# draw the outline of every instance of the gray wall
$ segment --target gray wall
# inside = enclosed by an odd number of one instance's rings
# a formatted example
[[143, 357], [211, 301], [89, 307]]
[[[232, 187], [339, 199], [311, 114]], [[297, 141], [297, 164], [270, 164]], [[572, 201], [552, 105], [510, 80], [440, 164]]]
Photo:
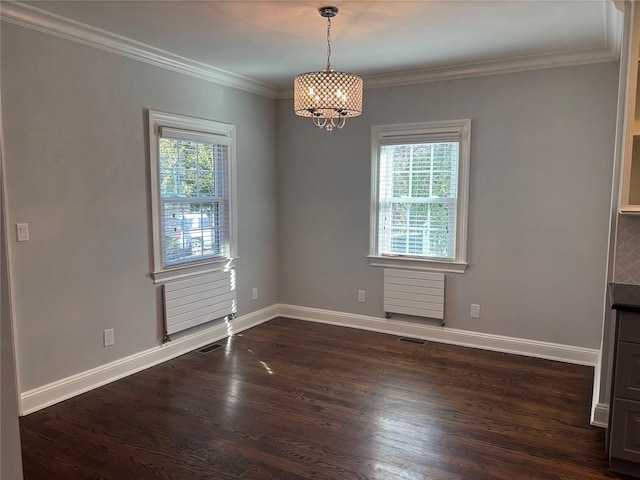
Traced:
[[[468, 260], [471, 265], [465, 274], [447, 274], [446, 317], [448, 327], [597, 349], [600, 343], [606, 276], [607, 247], [615, 131], [618, 63], [610, 63], [552, 69], [402, 87], [365, 90], [365, 114], [347, 123], [346, 129], [328, 134], [313, 127], [310, 121], [294, 117], [291, 100], [278, 103], [279, 238], [279, 295], [280, 303], [382, 317], [382, 268], [368, 265], [370, 181], [370, 129], [371, 125], [472, 118]], [[481, 304], [481, 320], [469, 318], [470, 303]], [[367, 303], [357, 303], [356, 290], [367, 290]]]
[[[278, 303], [382, 317], [382, 268], [370, 266], [366, 258], [369, 240], [370, 126], [380, 124], [472, 118], [472, 142], [468, 272], [448, 275], [446, 313], [448, 327], [593, 348], [599, 348], [603, 309], [617, 86], [617, 62], [365, 91], [365, 114], [329, 136], [292, 113], [290, 99], [279, 102], [184, 76], [72, 42], [8, 24], [2, 24], [2, 113], [5, 125], [9, 226], [28, 221], [32, 241], [18, 244], [12, 237], [18, 367], [21, 391], [26, 391], [160, 344], [162, 328], [158, 289], [150, 280], [151, 244], [144, 111], [145, 107], [233, 123], [238, 126], [238, 215], [239, 219], [238, 314], [242, 315]], [[102, 348], [102, 330], [115, 328], [116, 345]], [[469, 304], [482, 304], [482, 319], [469, 319]], [[356, 303], [356, 290], [367, 290], [367, 303]], [[251, 287], [260, 288], [260, 300], [251, 301]]]
[[[237, 126], [238, 231], [240, 260], [237, 269], [238, 316], [277, 303], [277, 236], [275, 152], [275, 101], [164, 70], [117, 55], [10, 24], [2, 24], [2, 111], [5, 128], [9, 226], [21, 221], [29, 224], [31, 241], [17, 244], [12, 237], [19, 386], [23, 392], [161, 344], [162, 321], [158, 290], [148, 275], [151, 269], [151, 239], [144, 110], [148, 108], [233, 123]], [[115, 346], [102, 347], [102, 331], [108, 328], [115, 328]], [[251, 301], [251, 287], [259, 287], [260, 299]]]
[[12, 328], [10, 313], [10, 307], [8, 273], [6, 250], [6, 242], [4, 226], [3, 185], [2, 179], [3, 175], [2, 162], [0, 158], [0, 479], [18, 480], [23, 478], [22, 469], [18, 415], [17, 391]]

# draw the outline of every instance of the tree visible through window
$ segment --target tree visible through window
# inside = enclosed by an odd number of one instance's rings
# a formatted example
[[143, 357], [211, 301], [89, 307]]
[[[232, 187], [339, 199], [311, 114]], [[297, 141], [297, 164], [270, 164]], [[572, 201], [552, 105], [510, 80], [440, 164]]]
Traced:
[[382, 253], [420, 255], [450, 259], [455, 256], [455, 232], [458, 154], [459, 150], [457, 141], [445, 143], [426, 143], [403, 145], [385, 145], [381, 147], [380, 190], [380, 215], [382, 231], [380, 248]]
[[149, 111], [151, 145], [152, 189], [154, 221], [154, 267], [156, 272], [175, 266], [219, 259], [228, 259], [234, 255], [235, 245], [234, 225], [235, 219], [233, 196], [233, 153], [235, 128], [227, 124], [159, 112]]
[[[224, 253], [224, 238], [221, 238], [226, 220], [221, 213], [225, 212], [225, 181], [228, 146], [169, 138], [160, 138], [159, 145], [160, 183], [163, 229], [167, 244], [165, 248], [165, 265], [185, 259], [192, 260], [198, 257], [215, 256]], [[223, 177], [221, 182], [218, 176]]]
[[469, 121], [456, 121], [373, 127], [373, 139], [375, 156], [373, 160], [375, 184], [373, 193], [375, 210], [372, 214], [372, 247], [371, 256], [393, 256], [449, 262], [465, 262], [466, 204], [468, 157]]

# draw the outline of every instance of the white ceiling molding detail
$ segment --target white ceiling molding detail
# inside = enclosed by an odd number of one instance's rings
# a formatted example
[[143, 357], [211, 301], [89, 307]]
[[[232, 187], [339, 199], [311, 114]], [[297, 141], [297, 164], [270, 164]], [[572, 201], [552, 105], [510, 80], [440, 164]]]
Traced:
[[619, 5], [616, 0], [611, 0], [603, 3], [605, 28], [605, 34], [606, 48], [609, 49], [615, 60], [619, 60], [621, 50], [624, 27], [624, 5]]
[[[619, 48], [615, 51], [609, 48], [602, 48], [598, 49], [586, 49], [582, 51], [575, 51], [559, 52], [521, 56], [478, 62], [429, 68], [425, 69], [369, 76], [363, 77], [365, 90], [377, 88], [414, 85], [441, 81], [520, 72], [549, 68], [615, 61], [619, 60]], [[284, 99], [293, 97], [293, 88], [279, 89], [278, 99]]]
[[392, 86], [408, 85], [431, 82], [518, 72], [541, 69], [613, 61], [618, 60], [618, 53], [614, 53], [608, 47], [598, 49], [586, 49], [582, 51], [574, 51], [558, 52], [520, 56], [477, 62], [431, 68], [391, 74], [385, 74], [365, 77], [365, 88], [378, 88]]
[[[618, 9], [616, 3], [612, 0], [603, 3], [605, 28], [605, 43], [604, 47], [579, 50], [563, 51], [511, 57], [485, 61], [443, 66], [403, 72], [397, 72], [363, 77], [365, 89], [414, 85], [440, 81], [460, 79], [501, 74], [522, 72], [539, 69], [615, 61], [619, 61], [623, 34], [624, 12]], [[278, 90], [278, 99], [284, 99], [293, 97], [293, 88], [287, 88]]]
[[236, 74], [159, 49], [98, 28], [69, 19], [23, 3], [3, 1], [0, 5], [0, 18], [11, 23], [94, 47], [134, 59], [163, 68], [218, 84], [235, 88], [271, 98], [276, 98], [277, 89], [272, 86], [241, 75]]
[[[118, 54], [187, 75], [271, 98], [285, 99], [293, 96], [293, 87], [280, 88], [168, 52], [140, 42], [18, 2], [0, 2], [0, 18], [5, 21]], [[421, 84], [440, 81], [518, 72], [547, 68], [615, 61], [619, 59], [623, 28], [623, 14], [612, 0], [603, 3], [604, 13], [605, 44], [601, 47], [579, 50], [561, 51], [436, 67], [400, 72], [388, 73], [364, 77], [365, 89]]]

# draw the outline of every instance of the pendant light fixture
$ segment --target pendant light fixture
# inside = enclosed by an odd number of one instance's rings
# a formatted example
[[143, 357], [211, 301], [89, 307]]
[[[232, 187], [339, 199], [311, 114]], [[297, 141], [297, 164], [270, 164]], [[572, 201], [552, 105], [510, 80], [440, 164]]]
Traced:
[[297, 115], [312, 118], [314, 125], [329, 132], [336, 128], [343, 128], [346, 122], [346, 118], [358, 116], [362, 113], [362, 103], [363, 81], [360, 76], [333, 70], [330, 64], [331, 48], [330, 37], [331, 19], [338, 14], [338, 8], [334, 6], [327, 6], [319, 8], [319, 13], [322, 17], [327, 18], [327, 66], [325, 70], [300, 74], [294, 79], [294, 110]]

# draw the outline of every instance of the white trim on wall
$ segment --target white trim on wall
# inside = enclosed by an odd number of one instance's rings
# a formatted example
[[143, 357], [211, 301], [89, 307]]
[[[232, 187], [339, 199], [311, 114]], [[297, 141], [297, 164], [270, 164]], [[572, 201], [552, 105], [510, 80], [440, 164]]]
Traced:
[[[616, 50], [615, 43], [601, 48], [584, 49], [579, 51], [567, 51], [544, 53], [453, 65], [449, 65], [409, 71], [389, 73], [363, 77], [365, 90], [380, 88], [415, 85], [444, 81], [522, 72], [550, 68], [583, 65], [615, 61], [619, 61], [619, 46]], [[293, 97], [293, 87], [279, 89], [277, 99], [287, 99]], [[616, 38], [620, 34], [616, 30]]]
[[609, 409], [609, 404], [600, 402], [593, 407], [591, 415], [591, 425], [604, 428], [608, 427]]
[[271, 98], [275, 98], [277, 91], [275, 87], [242, 75], [237, 74], [205, 64], [110, 32], [102, 29], [69, 19], [21, 2], [5, 2], [0, 7], [0, 17], [8, 22], [107, 51], [186, 75], [210, 81], [217, 84], [231, 87]]
[[[63, 17], [21, 2], [5, 2], [0, 7], [0, 17], [11, 23], [98, 48], [187, 75], [271, 98], [284, 99], [293, 97], [293, 88], [289, 86], [280, 88], [153, 47], [113, 33]], [[622, 14], [612, 5], [605, 5], [605, 44], [601, 47], [526, 55], [476, 62], [376, 75], [364, 77], [365, 89], [420, 84], [440, 81], [519, 72], [548, 68], [615, 61], [619, 59], [622, 31]]]
[[274, 305], [237, 318], [229, 322], [223, 322], [206, 329], [101, 366], [51, 383], [22, 393], [20, 397], [21, 403], [21, 414], [25, 415], [70, 398], [187, 353], [208, 344], [238, 333], [263, 323], [278, 316], [278, 308]]
[[365, 77], [365, 88], [382, 88], [392, 86], [410, 85], [427, 83], [439, 81], [527, 71], [539, 69], [615, 61], [619, 60], [624, 28], [624, 12], [617, 10], [613, 0], [603, 2], [604, 16], [605, 46], [593, 48], [586, 48], [581, 50], [559, 51], [528, 55], [524, 55], [505, 58], [423, 69], [411, 71], [377, 75]]
[[[0, 275], [0, 304], [0, 337], [4, 335], [4, 342], [0, 339], [0, 363], [4, 363], [0, 369], [0, 424], [2, 428], [0, 439], [0, 477], [10, 477], [16, 480], [23, 480], [23, 467], [20, 452], [20, 438], [19, 425], [17, 417], [20, 413], [18, 366], [16, 335], [16, 325], [13, 307], [15, 303], [13, 284], [13, 266], [11, 252], [11, 246], [13, 237], [8, 214], [9, 210], [7, 202], [8, 197], [7, 188], [5, 145], [3, 117], [0, 113], [0, 203], [1, 233], [0, 246], [4, 260], [0, 270], [5, 270]], [[0, 93], [0, 111], [2, 113], [2, 101]], [[6, 368], [9, 361], [10, 369]]]
[[578, 51], [565, 51], [526, 55], [484, 61], [445, 66], [402, 72], [370, 76], [363, 78], [367, 89], [421, 84], [447, 80], [451, 80], [501, 74], [522, 72], [540, 69], [617, 61], [620, 53], [609, 47], [585, 49]]
[[312, 308], [281, 304], [278, 308], [279, 314], [284, 317], [384, 333], [488, 350], [502, 352], [589, 366], [596, 366], [598, 357], [598, 349], [593, 349], [504, 336], [469, 331], [437, 326], [427, 323], [412, 323], [397, 319], [387, 319]]
[[[18, 394], [21, 390], [18, 372], [19, 370], [17, 350], [17, 328], [14, 309], [15, 301], [15, 295], [13, 285], [13, 271], [12, 240], [15, 230], [10, 229], [7, 187], [6, 169], [5, 165], [6, 161], [4, 133], [4, 124], [2, 115], [0, 114], [0, 181], [2, 184], [0, 194], [2, 197], [0, 203], [3, 210], [2, 215], [4, 222], [0, 226], [3, 230], [5, 242], [0, 247], [4, 249], [4, 253], [6, 258], [6, 269], [8, 298], [2, 298], [2, 301], [7, 302], [9, 318], [11, 339], [12, 346], [11, 353], [13, 357], [13, 366], [16, 389], [14, 393], [16, 396], [16, 402], [20, 413], [20, 404]], [[0, 112], [2, 104], [0, 97]]]
[[[153, 235], [153, 270], [151, 274], [155, 283], [172, 280], [189, 275], [193, 275], [208, 271], [220, 271], [230, 267], [237, 258], [237, 199], [236, 160], [236, 126], [228, 123], [149, 109], [146, 111], [148, 123], [150, 187]], [[164, 136], [162, 131], [174, 129], [169, 138], [179, 138], [228, 147], [227, 156], [221, 165], [226, 174], [222, 181], [226, 208], [225, 220], [221, 223], [229, 226], [221, 232], [221, 254], [217, 257], [205, 257], [199, 260], [181, 259], [181, 263], [164, 265], [163, 224], [162, 219], [163, 213], [160, 187], [161, 183], [159, 142]], [[190, 197], [195, 201], [214, 201], [213, 197]], [[221, 228], [216, 225], [216, 232]]]
[[[370, 242], [368, 259], [373, 267], [388, 264], [404, 265], [412, 269], [464, 273], [467, 266], [467, 246], [470, 156], [471, 146], [471, 119], [452, 120], [371, 126], [371, 186], [370, 209]], [[383, 165], [381, 148], [386, 145], [401, 145], [418, 142], [425, 143], [434, 143], [443, 141], [459, 143], [457, 170], [455, 237], [455, 251], [452, 260], [434, 258], [429, 256], [391, 255], [387, 250], [391, 250], [391, 246], [381, 247], [380, 228], [382, 202], [381, 197], [383, 190], [381, 182], [386, 182], [382, 175], [387, 166]]]
[[606, 47], [611, 52], [620, 56], [623, 43], [625, 24], [625, 2], [620, 0], [612, 0], [601, 3], [604, 11], [604, 26]]
[[[22, 416], [31, 413], [179, 356], [211, 343], [259, 325], [279, 316], [401, 336], [405, 336], [456, 345], [528, 356], [590, 366], [596, 366], [599, 350], [461, 330], [427, 324], [420, 324], [394, 319], [387, 319], [312, 308], [281, 304], [276, 304], [263, 309], [237, 318], [230, 323], [223, 322], [201, 331], [87, 371], [79, 373], [22, 393], [20, 397]], [[608, 405], [598, 405], [592, 413], [592, 425], [605, 426], [608, 418]]]
[[[606, 20], [605, 25], [611, 47], [620, 50], [620, 65], [619, 74], [615, 140], [613, 157], [609, 228], [608, 249], [606, 276], [607, 283], [615, 281], [615, 276], [619, 217], [618, 208], [621, 203], [621, 188], [622, 178], [621, 173], [625, 131], [624, 127], [627, 99], [627, 78], [630, 59], [629, 54], [630, 49], [629, 38], [631, 34], [631, 17], [629, 13], [632, 6], [629, 2], [621, 2], [615, 1], [604, 3]], [[609, 415], [609, 389], [611, 381], [611, 372], [613, 360], [613, 343], [614, 335], [613, 330], [615, 313], [611, 310], [607, 300], [607, 293], [605, 288], [604, 294], [600, 351], [598, 362], [595, 367], [591, 419], [591, 424], [595, 426], [607, 427]], [[614, 30], [620, 33], [614, 38], [610, 33]], [[615, 3], [619, 3], [620, 11], [617, 10]], [[619, 14], [626, 11], [626, 15]]]

